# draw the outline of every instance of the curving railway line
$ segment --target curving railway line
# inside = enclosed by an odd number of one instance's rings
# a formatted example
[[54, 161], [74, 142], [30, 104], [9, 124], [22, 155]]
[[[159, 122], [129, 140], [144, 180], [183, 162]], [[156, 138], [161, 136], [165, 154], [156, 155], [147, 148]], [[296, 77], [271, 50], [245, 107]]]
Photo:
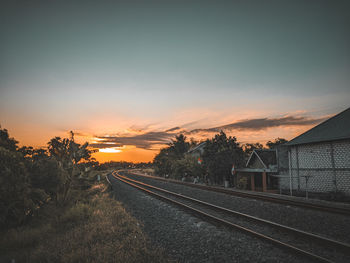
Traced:
[[197, 184], [190, 183], [172, 179], [168, 179], [154, 176], [146, 175], [137, 172], [129, 171], [127, 172], [140, 176], [151, 178], [157, 180], [170, 182], [195, 188], [203, 189], [209, 191], [217, 192], [227, 194], [229, 195], [255, 199], [270, 202], [277, 203], [299, 207], [321, 211], [338, 214], [350, 216], [350, 208], [340, 207], [328, 206], [326, 205], [300, 201], [298, 200], [292, 200], [285, 198], [281, 198], [273, 196], [263, 195], [258, 193], [246, 192], [223, 188]]
[[127, 177], [117, 172], [113, 172], [113, 177], [127, 184], [165, 201], [176, 205], [202, 218], [215, 224], [244, 232], [271, 243], [281, 248], [290, 250], [292, 252], [301, 255], [318, 262], [350, 262], [350, 244], [338, 241], [325, 237], [297, 229], [253, 216], [225, 208], [180, 194], [147, 184]]

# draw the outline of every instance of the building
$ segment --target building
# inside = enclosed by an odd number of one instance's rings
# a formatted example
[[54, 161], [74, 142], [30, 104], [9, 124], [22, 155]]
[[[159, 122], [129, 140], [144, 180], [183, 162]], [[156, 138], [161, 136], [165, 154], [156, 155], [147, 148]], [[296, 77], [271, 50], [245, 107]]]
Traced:
[[316, 126], [285, 144], [288, 148], [289, 162], [289, 175], [280, 177], [280, 188], [285, 189], [322, 193], [333, 192], [341, 192], [350, 195], [350, 107], [344, 111]]
[[280, 147], [276, 149], [257, 149], [252, 152], [244, 168], [237, 168], [237, 184], [244, 177], [247, 183], [247, 188], [253, 191], [273, 192], [277, 192], [279, 184], [277, 175], [282, 171], [286, 171], [288, 166], [285, 160], [289, 160], [285, 158], [280, 158], [281, 156], [285, 156], [287, 151], [285, 147]]
[[206, 144], [206, 142], [202, 142], [188, 150], [187, 154], [188, 154], [196, 158], [199, 158], [204, 153], [204, 149]]

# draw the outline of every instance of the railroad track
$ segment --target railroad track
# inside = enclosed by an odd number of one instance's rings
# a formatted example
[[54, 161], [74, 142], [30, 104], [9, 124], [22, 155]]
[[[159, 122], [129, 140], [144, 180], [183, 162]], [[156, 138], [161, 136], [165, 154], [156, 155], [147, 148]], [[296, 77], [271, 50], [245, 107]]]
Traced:
[[246, 192], [224, 189], [224, 188], [208, 186], [204, 185], [190, 183], [172, 179], [167, 179], [160, 177], [146, 175], [131, 171], [127, 171], [130, 173], [139, 176], [151, 178], [156, 180], [172, 182], [173, 183], [179, 184], [210, 191], [222, 193], [234, 196], [244, 197], [245, 198], [249, 198], [282, 204], [310, 209], [326, 212], [340, 214], [350, 216], [350, 209], [341, 207], [333, 207], [325, 205], [306, 202], [301, 201], [297, 200], [291, 200], [283, 198], [280, 198], [272, 196], [267, 196]]
[[[285, 249], [319, 262], [350, 262], [350, 244], [348, 244], [290, 227], [228, 209], [199, 200], [179, 194], [135, 180], [122, 175], [117, 172], [113, 172], [113, 177], [127, 184], [165, 201], [176, 205], [206, 220], [208, 220], [218, 225], [222, 225], [237, 230], [247, 233]], [[240, 218], [240, 224], [237, 224], [237, 218]], [[270, 231], [270, 235], [266, 234], [266, 230]], [[257, 228], [261, 231], [252, 230]]]

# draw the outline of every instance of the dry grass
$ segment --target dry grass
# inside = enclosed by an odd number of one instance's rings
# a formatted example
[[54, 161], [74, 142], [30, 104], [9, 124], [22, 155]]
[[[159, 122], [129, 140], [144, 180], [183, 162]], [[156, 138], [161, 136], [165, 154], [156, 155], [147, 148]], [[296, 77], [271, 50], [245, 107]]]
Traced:
[[143, 168], [145, 169], [141, 169], [141, 173], [142, 172], [149, 175], [154, 176], [155, 174], [155, 172], [153, 168]]
[[78, 202], [60, 211], [53, 212], [51, 207], [50, 214], [41, 218], [34, 224], [29, 225], [25, 227], [12, 230], [6, 233], [0, 240], [1, 250], [0, 262], [14, 258], [18, 262], [165, 262], [167, 261], [160, 250], [152, 248], [142, 231], [139, 223], [127, 213], [120, 203], [110, 198], [105, 185], [101, 183], [93, 186], [87, 193], [87, 198], [86, 202]]

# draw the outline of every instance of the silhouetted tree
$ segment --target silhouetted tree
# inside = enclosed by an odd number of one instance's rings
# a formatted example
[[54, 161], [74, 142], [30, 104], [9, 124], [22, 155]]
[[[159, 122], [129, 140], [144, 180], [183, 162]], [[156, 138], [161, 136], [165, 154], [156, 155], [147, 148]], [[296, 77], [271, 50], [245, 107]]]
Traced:
[[262, 149], [264, 148], [262, 144], [260, 143], [246, 143], [248, 144], [244, 144], [243, 147], [245, 155], [246, 160], [248, 157], [249, 159], [249, 157], [253, 151], [253, 150], [257, 150]]
[[49, 141], [49, 150], [41, 149], [36, 149], [24, 146], [20, 148], [17, 145], [17, 141], [9, 136], [8, 131], [0, 128], [0, 228], [19, 225], [32, 215], [40, 208], [42, 204], [52, 199], [63, 205], [66, 201], [73, 182], [77, 180], [77, 175], [79, 175], [79, 165], [84, 159], [87, 163], [81, 166], [85, 170], [86, 165], [96, 165], [91, 157], [92, 152], [88, 147], [87, 143], [80, 145], [74, 141], [74, 133], [71, 131], [71, 137], [63, 139], [56, 137]]
[[172, 170], [172, 166], [173, 158], [168, 154], [170, 153], [169, 148], [164, 148], [160, 150], [160, 151], [155, 157], [153, 161], [155, 168], [156, 175], [157, 174], [163, 176], [171, 174]]
[[179, 134], [181, 135], [176, 136], [174, 141], [173, 139], [169, 146], [169, 151], [175, 158], [179, 159], [183, 157], [185, 153], [189, 150], [190, 144], [190, 143], [186, 141], [186, 136], [182, 135], [184, 134]]
[[58, 186], [62, 184], [61, 176], [60, 172], [61, 172], [59, 168], [58, 163], [53, 157], [49, 156], [46, 150], [42, 149], [33, 150], [33, 154], [31, 156], [31, 164], [29, 168], [30, 175], [31, 181], [31, 185], [36, 188], [44, 190], [51, 198], [55, 200], [56, 198]]
[[165, 176], [165, 175], [174, 176], [174, 171], [175, 167], [174, 164], [175, 162], [184, 158], [184, 154], [189, 150], [190, 144], [190, 143], [186, 141], [186, 137], [182, 134], [176, 136], [174, 141], [173, 139], [172, 142], [168, 144], [168, 147], [160, 150], [159, 154], [156, 155], [153, 162], [155, 166], [155, 170], [156, 174], [160, 175]]
[[206, 168], [208, 175], [209, 179], [216, 184], [221, 184], [225, 180], [230, 180], [231, 169], [233, 164], [237, 167], [244, 165], [244, 155], [242, 147], [240, 146], [235, 137], [227, 137], [225, 133], [222, 130], [220, 133], [215, 135], [211, 140], [207, 140], [204, 150], [203, 159], [203, 163]]
[[8, 130], [0, 128], [0, 212], [0, 225], [1, 227], [20, 224], [24, 221], [26, 215], [32, 211], [34, 205], [30, 197], [30, 187], [28, 174], [25, 165], [23, 156], [21, 152], [17, 151], [17, 141], [9, 137]]
[[81, 145], [74, 141], [74, 134], [71, 130], [71, 138], [67, 138], [61, 139], [60, 137], [56, 137], [50, 140], [48, 144], [48, 148], [50, 156], [54, 157], [57, 161], [60, 172], [60, 180], [61, 184], [58, 187], [56, 196], [56, 200], [58, 204], [64, 204], [66, 201], [70, 192], [73, 180], [77, 179], [77, 176], [81, 174], [77, 164], [82, 160], [88, 161], [91, 157], [92, 150], [88, 149], [88, 143]]
[[18, 143], [14, 138], [10, 138], [9, 135], [8, 130], [6, 129], [1, 129], [1, 125], [0, 128], [0, 147], [4, 147], [2, 148], [12, 151], [16, 151], [18, 147], [17, 148], [17, 143]]
[[191, 156], [192, 155], [185, 155], [183, 158], [176, 160], [172, 163], [172, 168], [173, 174], [176, 179], [180, 179], [184, 177], [184, 176], [191, 177], [197, 177], [197, 175], [200, 179], [204, 173], [204, 169], [202, 165], [198, 164], [198, 162], [196, 158]]
[[283, 138], [278, 138], [273, 141], [268, 141], [266, 144], [269, 149], [273, 149], [280, 145], [281, 145], [288, 142], [289, 141]]

